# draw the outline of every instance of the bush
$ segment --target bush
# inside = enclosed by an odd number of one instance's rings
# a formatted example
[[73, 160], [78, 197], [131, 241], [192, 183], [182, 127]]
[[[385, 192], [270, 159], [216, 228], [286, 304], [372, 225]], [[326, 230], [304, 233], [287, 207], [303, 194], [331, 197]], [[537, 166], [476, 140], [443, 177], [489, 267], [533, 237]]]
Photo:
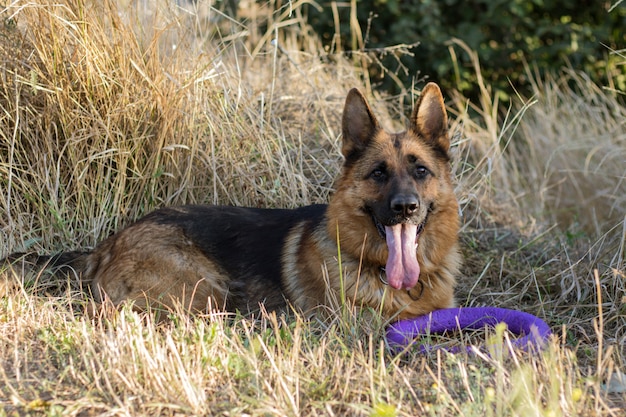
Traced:
[[605, 2], [570, 0], [440, 0], [365, 0], [341, 6], [337, 2], [334, 13], [332, 4], [317, 8], [309, 7], [308, 14], [309, 22], [322, 37], [327, 46], [334, 48], [356, 45], [354, 19], [350, 20], [350, 14], [355, 12], [364, 38], [364, 49], [372, 49], [399, 44], [420, 44], [411, 50], [414, 56], [384, 56], [381, 63], [392, 72], [392, 77], [386, 76], [379, 65], [372, 65], [371, 73], [380, 88], [395, 90], [402, 84], [406, 86], [411, 77], [418, 73], [448, 88], [455, 88], [470, 96], [476, 95], [476, 76], [469, 56], [450, 40], [457, 37], [478, 54], [486, 83], [501, 91], [512, 92], [510, 84], [523, 90], [529, 87], [527, 68], [541, 75], [557, 72], [564, 64], [585, 72], [594, 80], [605, 85], [615, 83], [616, 88], [626, 91], [626, 69], [615, 64], [625, 59], [611, 52], [624, 47], [623, 29], [626, 25], [626, 7], [619, 5], [609, 12], [610, 4]]

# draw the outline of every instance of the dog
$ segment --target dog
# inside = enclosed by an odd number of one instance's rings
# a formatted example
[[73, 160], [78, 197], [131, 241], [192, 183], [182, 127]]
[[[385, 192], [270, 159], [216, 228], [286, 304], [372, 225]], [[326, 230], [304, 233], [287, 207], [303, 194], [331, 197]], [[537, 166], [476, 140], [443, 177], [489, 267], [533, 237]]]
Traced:
[[15, 253], [0, 261], [5, 273], [20, 270], [19, 261], [30, 265], [31, 271], [54, 270], [56, 275], [77, 274], [97, 303], [109, 301], [116, 305], [130, 300], [137, 309], [184, 307], [188, 312], [204, 312], [214, 309], [244, 312], [293, 308], [306, 314], [340, 301], [354, 303], [358, 308], [374, 310], [387, 320], [411, 318], [454, 305], [455, 278], [461, 265], [458, 245], [459, 209], [453, 190], [448, 122], [442, 94], [437, 84], [429, 83], [423, 90], [413, 110], [407, 131], [391, 134], [382, 128], [364, 96], [357, 88], [347, 94], [342, 117], [342, 151], [344, 162], [328, 205], [314, 205], [293, 209], [270, 209], [193, 205], [158, 209], [103, 241], [90, 251], [67, 252], [51, 256]]

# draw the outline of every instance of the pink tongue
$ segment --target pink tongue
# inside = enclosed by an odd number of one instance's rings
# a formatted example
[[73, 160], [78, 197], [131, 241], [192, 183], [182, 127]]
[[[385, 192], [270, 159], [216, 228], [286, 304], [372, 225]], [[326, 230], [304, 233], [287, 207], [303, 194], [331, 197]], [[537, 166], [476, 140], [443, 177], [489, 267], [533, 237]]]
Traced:
[[420, 270], [416, 255], [417, 247], [417, 225], [407, 224], [398, 224], [393, 226], [385, 226], [386, 238], [389, 253], [386, 265], [386, 269], [387, 281], [392, 288], [399, 289], [409, 289], [415, 286], [419, 278]]

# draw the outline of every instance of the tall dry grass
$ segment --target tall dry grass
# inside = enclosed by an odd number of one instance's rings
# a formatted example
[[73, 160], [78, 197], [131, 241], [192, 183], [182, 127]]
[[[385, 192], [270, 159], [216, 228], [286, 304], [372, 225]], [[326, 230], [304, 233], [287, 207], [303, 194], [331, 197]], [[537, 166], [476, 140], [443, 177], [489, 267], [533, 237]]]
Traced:
[[[314, 57], [302, 57], [307, 74], [298, 69], [298, 52], [286, 56], [267, 43], [256, 59], [245, 46], [246, 28], [233, 24], [232, 43], [221, 39], [211, 20], [230, 22], [215, 11], [206, 17], [205, 34], [192, 31], [199, 18], [192, 11], [164, 4], [147, 17], [144, 12], [151, 7], [139, 1], [120, 13], [113, 1], [97, 4], [86, 2], [15, 3], [4, 11], [8, 68], [1, 98], [4, 110], [2, 136], [3, 160], [5, 226], [14, 231], [16, 226], [37, 236], [45, 236], [37, 249], [79, 244], [93, 245], [99, 238], [156, 206], [186, 202], [274, 206], [291, 206], [325, 199], [337, 170], [336, 142], [344, 91], [357, 83], [357, 75], [346, 66], [330, 75], [330, 64], [319, 63]], [[12, 247], [25, 246], [27, 235], [14, 242], [15, 234], [7, 233], [5, 242]], [[292, 40], [286, 35], [279, 38], [287, 46]], [[17, 58], [12, 55], [16, 49], [21, 51]]]
[[[458, 290], [461, 305], [499, 305], [536, 313], [550, 322], [557, 336], [541, 356], [517, 352], [451, 356], [445, 353], [393, 355], [384, 347], [384, 323], [364, 319], [353, 311], [342, 311], [326, 323], [266, 315], [257, 320], [221, 316], [191, 317], [173, 313], [171, 323], [156, 325], [150, 317], [123, 310], [113, 319], [86, 318], [74, 312], [73, 294], [34, 295], [27, 285], [0, 301], [0, 413], [59, 415], [234, 415], [620, 415], [624, 400], [617, 378], [624, 369], [625, 216], [623, 107], [608, 93], [590, 84], [583, 75], [571, 72], [556, 80], [537, 80], [537, 96], [511, 104], [498, 102], [485, 84], [480, 104], [449, 97], [459, 194], [464, 216], [462, 239], [467, 262]], [[0, 254], [27, 249], [45, 252], [89, 246], [146, 212], [163, 204], [206, 203], [289, 207], [327, 200], [340, 164], [338, 148], [341, 110], [347, 90], [369, 85], [365, 72], [339, 54], [329, 56], [309, 29], [296, 1], [260, 6], [248, 1], [243, 24], [206, 2], [63, 1], [12, 2], [1, 11], [0, 160]], [[368, 91], [387, 127], [399, 128], [406, 112], [396, 100]], [[439, 344], [477, 342], [486, 335], [460, 335], [432, 340]], [[495, 332], [496, 345], [505, 347], [508, 335]]]

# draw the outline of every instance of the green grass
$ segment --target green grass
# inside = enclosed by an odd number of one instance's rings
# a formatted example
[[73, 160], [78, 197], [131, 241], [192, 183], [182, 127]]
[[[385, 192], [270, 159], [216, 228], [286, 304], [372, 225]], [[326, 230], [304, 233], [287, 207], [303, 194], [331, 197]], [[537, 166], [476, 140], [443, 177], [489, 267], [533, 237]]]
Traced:
[[[425, 355], [413, 350], [395, 356], [385, 345], [384, 324], [374, 314], [343, 307], [324, 320], [264, 314], [255, 319], [217, 315], [190, 317], [174, 312], [166, 324], [126, 308], [105, 318], [82, 315], [85, 301], [69, 286], [64, 290], [46, 286], [45, 276], [15, 287], [3, 283], [0, 311], [0, 415], [327, 415], [412, 416], [416, 415], [525, 416], [622, 415], [625, 395], [608, 388], [610, 379], [626, 371], [625, 158], [624, 109], [611, 93], [589, 83], [584, 74], [568, 71], [553, 79], [536, 81], [535, 98], [499, 104], [485, 84], [480, 104], [447, 93], [453, 133], [457, 190], [463, 213], [462, 244], [466, 262], [456, 296], [461, 306], [494, 305], [527, 311], [546, 319], [556, 335], [543, 354], [530, 354], [507, 348], [509, 335], [501, 329], [433, 337], [427, 341], [447, 347], [497, 340], [494, 352], [451, 355], [439, 350]], [[2, 10], [0, 112], [0, 256], [16, 250], [55, 251], [88, 247], [157, 206], [184, 203], [218, 203], [273, 207], [292, 207], [327, 200], [340, 165], [340, 124], [343, 101], [349, 88], [371, 85], [363, 70], [341, 54], [327, 55], [302, 18], [298, 3], [288, 3], [281, 11], [251, 5], [242, 24], [207, 6], [187, 10], [161, 0], [151, 7], [122, 0], [15, 3]], [[401, 100], [368, 90], [374, 109], [388, 128], [401, 129], [407, 110]], [[280, 50], [270, 43], [277, 37]]]

